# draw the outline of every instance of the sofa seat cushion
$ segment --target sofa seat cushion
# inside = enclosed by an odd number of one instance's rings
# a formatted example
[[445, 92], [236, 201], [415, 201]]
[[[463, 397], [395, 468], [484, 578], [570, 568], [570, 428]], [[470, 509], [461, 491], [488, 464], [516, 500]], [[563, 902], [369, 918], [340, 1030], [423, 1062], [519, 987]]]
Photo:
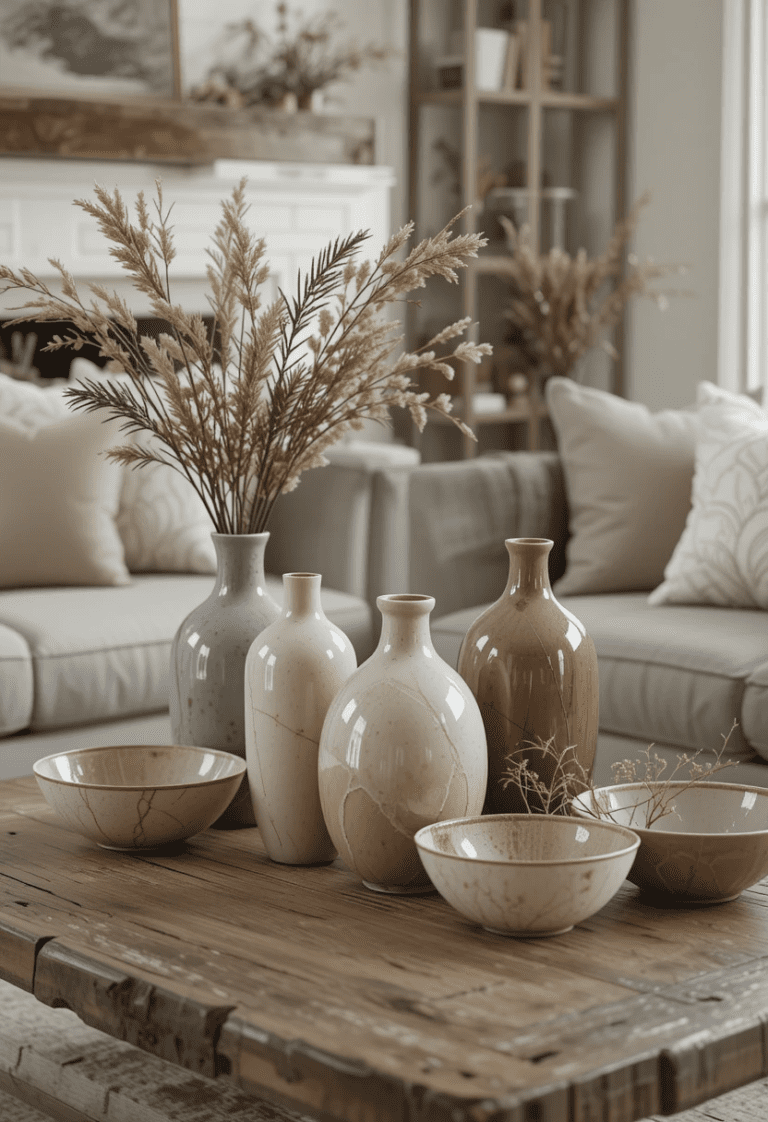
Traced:
[[[595, 643], [599, 661], [600, 731], [677, 746], [680, 750], [718, 749], [736, 719], [742, 722], [742, 703], [748, 678], [768, 660], [768, 630], [765, 613], [759, 611], [683, 605], [650, 606], [644, 592], [564, 597], [560, 602], [582, 622]], [[456, 613], [434, 623], [433, 634], [438, 652], [455, 666], [464, 633], [480, 611], [479, 607]], [[755, 721], [733, 731], [728, 744], [729, 752], [741, 758], [751, 758], [760, 745], [752, 740]]]
[[[26, 724], [34, 732], [166, 710], [168, 703], [168, 671], [171, 640], [183, 618], [207, 596], [215, 580], [210, 576], [188, 574], [139, 574], [129, 586], [105, 588], [46, 588], [0, 592], [0, 621], [21, 635], [30, 649], [34, 675], [34, 702]], [[366, 603], [346, 594], [325, 590], [322, 601], [329, 618], [346, 632], [361, 657], [366, 657], [372, 646], [370, 609]], [[283, 598], [280, 578], [268, 577], [267, 589], [279, 601]]]
[[32, 656], [27, 643], [19, 633], [0, 623], [0, 736], [6, 736], [24, 729], [29, 725], [33, 708], [33, 679]]

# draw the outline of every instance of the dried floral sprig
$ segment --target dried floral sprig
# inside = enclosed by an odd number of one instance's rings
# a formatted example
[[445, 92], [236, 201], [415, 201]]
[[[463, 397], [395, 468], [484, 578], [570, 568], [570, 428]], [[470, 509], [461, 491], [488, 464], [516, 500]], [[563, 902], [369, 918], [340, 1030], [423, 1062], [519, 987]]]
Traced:
[[[134, 222], [119, 192], [95, 187], [96, 201], [78, 200], [76, 204], [93, 217], [137, 290], [147, 297], [153, 313], [170, 324], [171, 332], [154, 339], [141, 335], [126, 301], [97, 283], [88, 285], [92, 298], [86, 304], [64, 266], [51, 259], [61, 278], [60, 296], [28, 270], [0, 266], [0, 291], [28, 291], [35, 297], [12, 310], [23, 313], [14, 320], [71, 321], [73, 328], [47, 345], [50, 350], [96, 342], [100, 353], [125, 372], [128, 378], [88, 380], [65, 391], [75, 409], [106, 411], [128, 433], [148, 432], [157, 439], [146, 446], [129, 442], [107, 453], [117, 462], [135, 467], [154, 462], [174, 467], [194, 485], [219, 533], [263, 532], [277, 496], [296, 487], [302, 471], [325, 464], [324, 450], [368, 419], [388, 424], [391, 406], [405, 407], [420, 430], [426, 422], [428, 408], [449, 418], [452, 405], [448, 393], [431, 399], [413, 380], [424, 369], [454, 377], [449, 359], [479, 363], [491, 346], [462, 340], [442, 355], [438, 351], [469, 328], [468, 318], [447, 326], [417, 351], [396, 354], [401, 340], [392, 321], [384, 318], [388, 307], [435, 275], [455, 284], [458, 272], [486, 241], [476, 234], [452, 234], [453, 220], [439, 233], [401, 254], [414, 228], [411, 223], [392, 236], [374, 261], [357, 259], [367, 235], [364, 231], [338, 239], [321, 252], [298, 282], [295, 297], [283, 295], [262, 309], [259, 290], [268, 277], [264, 242], [248, 228], [244, 179], [222, 205], [222, 216], [214, 234], [207, 272], [214, 326], [209, 335], [202, 317], [172, 302], [169, 273], [175, 254], [171, 224], [159, 181], [154, 216], [139, 192]], [[460, 419], [450, 418], [465, 434], [474, 435]]]
[[[506, 758], [502, 782], [504, 788], [514, 786], [519, 793], [528, 813], [569, 814], [571, 799], [586, 792], [589, 797], [584, 800], [585, 808], [593, 809], [596, 817], [613, 820], [608, 786], [605, 795], [596, 787], [588, 771], [577, 757], [574, 745], [558, 750], [553, 737], [546, 741], [538, 738], [528, 745], [534, 763], [525, 752], [525, 746]], [[646, 789], [646, 794], [633, 805], [631, 823], [637, 818], [638, 825], [647, 829], [664, 816], [676, 813], [675, 800], [687, 788], [712, 776], [727, 768], [737, 766], [738, 760], [724, 758], [730, 738], [738, 724], [735, 720], [720, 748], [711, 760], [702, 760], [702, 750], [692, 753], [678, 753], [674, 767], [668, 778], [663, 778], [669, 763], [649, 745], [637, 760], [626, 759], [612, 764], [613, 784], [642, 783]]]
[[342, 23], [337, 13], [331, 10], [320, 12], [309, 18], [301, 18], [301, 12], [292, 13], [285, 2], [276, 5], [277, 19], [277, 34], [274, 42], [251, 18], [227, 25], [226, 32], [231, 41], [241, 43], [240, 55], [229, 63], [214, 66], [203, 84], [191, 92], [191, 98], [200, 101], [217, 101], [235, 108], [257, 104], [280, 105], [288, 94], [295, 96], [299, 108], [309, 108], [311, 95], [335, 82], [345, 81], [363, 66], [382, 62], [392, 54], [392, 50], [371, 43], [359, 46], [350, 41], [333, 46], [332, 39], [341, 29]]
[[656, 263], [649, 259], [641, 263], [633, 253], [627, 257], [629, 268], [625, 271], [624, 251], [638, 224], [641, 211], [651, 197], [646, 192], [634, 206], [627, 217], [618, 223], [606, 248], [598, 257], [590, 258], [582, 247], [574, 257], [556, 246], [544, 254], [538, 253], [531, 244], [529, 226], [518, 230], [506, 216], [499, 216], [507, 237], [510, 255], [500, 263], [499, 274], [509, 279], [511, 291], [506, 315], [522, 337], [523, 347], [532, 366], [548, 375], [568, 376], [579, 359], [598, 344], [615, 359], [618, 353], [605, 335], [618, 321], [627, 302], [636, 294], [653, 299], [662, 311], [668, 306], [669, 296], [681, 294], [672, 290], [660, 291], [651, 287], [652, 281], [686, 271], [682, 266]]

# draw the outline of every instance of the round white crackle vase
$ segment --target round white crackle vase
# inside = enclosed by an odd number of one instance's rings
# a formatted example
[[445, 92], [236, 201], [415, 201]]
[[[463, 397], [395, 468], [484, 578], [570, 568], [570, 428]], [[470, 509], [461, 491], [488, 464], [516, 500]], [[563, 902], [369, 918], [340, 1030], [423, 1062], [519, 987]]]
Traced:
[[[171, 647], [169, 700], [172, 734], [176, 744], [222, 749], [242, 758], [246, 756], [244, 713], [244, 677], [246, 656], [255, 638], [280, 615], [280, 607], [267, 591], [264, 572], [264, 554], [269, 532], [249, 535], [212, 533], [217, 559], [217, 576], [211, 595], [185, 618], [175, 636]], [[255, 820], [246, 776], [229, 808], [214, 825], [226, 828], [255, 825]]]
[[381, 595], [376, 601], [383, 618], [380, 641], [374, 654], [350, 677], [331, 704], [322, 731], [318, 761], [320, 799], [328, 831], [344, 862], [374, 891], [405, 894], [432, 890], [412, 838], [419, 829], [440, 820], [481, 814], [487, 783], [487, 748], [482, 718], [474, 696], [459, 675], [436, 654], [431, 638], [428, 619], [436, 601], [427, 595]]
[[325, 616], [320, 601], [321, 575], [312, 573], [289, 573], [283, 575], [284, 599], [283, 615], [264, 630], [250, 648], [245, 666], [245, 720], [247, 775], [259, 829], [269, 857], [278, 863], [308, 865], [330, 863], [336, 856], [336, 850], [326, 828], [320, 804], [318, 788], [318, 751], [321, 729], [330, 703], [357, 666], [354, 648], [345, 634]]

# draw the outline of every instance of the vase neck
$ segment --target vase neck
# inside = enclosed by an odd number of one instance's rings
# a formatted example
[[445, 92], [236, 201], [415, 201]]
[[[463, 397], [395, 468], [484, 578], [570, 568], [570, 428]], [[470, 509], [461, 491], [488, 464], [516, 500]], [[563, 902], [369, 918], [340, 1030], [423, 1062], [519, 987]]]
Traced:
[[223, 534], [213, 533], [212, 538], [217, 557], [217, 574], [213, 594], [221, 599], [236, 596], [246, 593], [252, 596], [267, 597], [264, 567], [264, 555], [269, 533], [265, 532], [257, 534]]
[[377, 605], [382, 615], [382, 630], [377, 650], [390, 655], [401, 655], [421, 653], [434, 658], [434, 652], [429, 625], [429, 616], [435, 605], [435, 599], [429, 596], [414, 594], [394, 594], [377, 597]]
[[549, 555], [553, 545], [553, 540], [540, 538], [512, 538], [505, 541], [509, 557], [509, 573], [505, 595], [521, 595], [526, 596], [546, 594], [552, 597], [549, 575]]
[[307, 618], [324, 618], [321, 602], [321, 574], [313, 573], [285, 573], [283, 577], [284, 596], [283, 601], [283, 617], [295, 620]]

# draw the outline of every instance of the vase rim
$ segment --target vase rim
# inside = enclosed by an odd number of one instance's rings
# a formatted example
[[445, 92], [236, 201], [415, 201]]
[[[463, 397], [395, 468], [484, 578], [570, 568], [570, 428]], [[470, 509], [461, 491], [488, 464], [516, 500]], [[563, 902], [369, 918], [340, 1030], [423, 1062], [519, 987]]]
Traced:
[[264, 531], [257, 533], [248, 534], [238, 533], [223, 533], [216, 531], [211, 531], [211, 535], [212, 539], [222, 539], [226, 540], [239, 539], [257, 540], [269, 537], [271, 531]]
[[408, 615], [421, 615], [430, 613], [435, 607], [435, 598], [426, 594], [406, 593], [395, 593], [393, 594], [384, 594], [377, 597], [377, 606], [383, 614], [386, 610], [389, 614]]
[[519, 537], [515, 538], [509, 538], [505, 539], [505, 544], [510, 545], [548, 546], [551, 547], [554, 545], [553, 539], [537, 537]]
[[288, 578], [295, 580], [303, 580], [310, 581], [321, 577], [321, 573], [305, 572], [287, 572], [282, 575], [284, 580]]

